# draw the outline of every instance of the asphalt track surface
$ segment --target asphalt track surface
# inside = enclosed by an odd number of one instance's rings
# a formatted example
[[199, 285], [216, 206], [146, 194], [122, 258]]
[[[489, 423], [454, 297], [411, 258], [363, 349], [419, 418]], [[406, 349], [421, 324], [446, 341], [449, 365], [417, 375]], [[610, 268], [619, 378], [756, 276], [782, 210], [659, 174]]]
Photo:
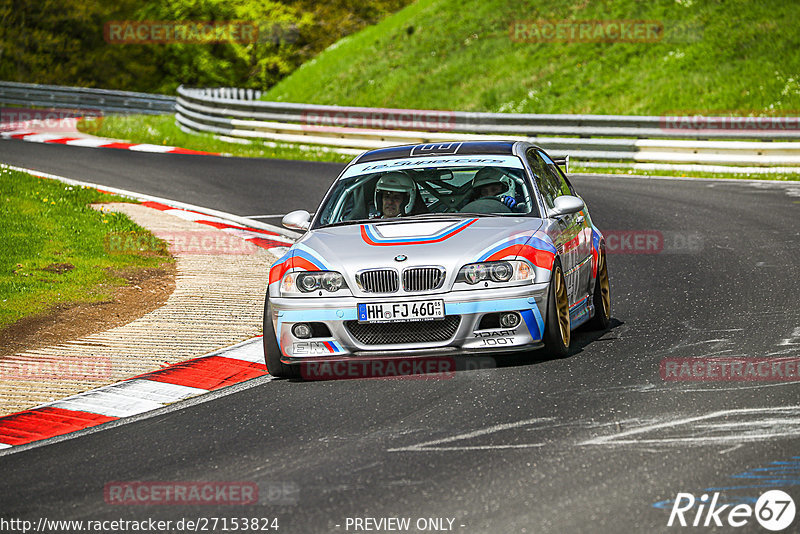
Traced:
[[[577, 331], [568, 357], [552, 360], [539, 353], [499, 358], [496, 368], [460, 371], [447, 380], [342, 380], [322, 382], [266, 381], [208, 402], [175, 406], [170, 412], [61, 442], [0, 457], [0, 513], [2, 518], [49, 519], [170, 519], [209, 517], [278, 518], [281, 533], [347, 532], [347, 517], [410, 517], [413, 525], [417, 518], [452, 518], [454, 532], [640, 532], [685, 530], [667, 526], [669, 510], [654, 505], [686, 493], [721, 492], [720, 502], [747, 502], [769, 489], [783, 489], [800, 505], [800, 398], [797, 381], [663, 381], [659, 365], [664, 358], [800, 356], [800, 313], [798, 309], [800, 184], [765, 184], [574, 176], [573, 180], [601, 230], [657, 231], [664, 237], [665, 248], [656, 254], [611, 254], [608, 259], [612, 290], [612, 328], [604, 333]], [[341, 165], [155, 154], [0, 141], [0, 161], [101, 184], [129, 189], [247, 216], [314, 208]], [[110, 481], [209, 481], [254, 481], [262, 490], [261, 504], [244, 506], [114, 506], [104, 502], [103, 487]], [[278, 484], [292, 489], [277, 502], [263, 490]], [[765, 532], [752, 518], [739, 532]], [[799, 516], [789, 530], [798, 532]]]

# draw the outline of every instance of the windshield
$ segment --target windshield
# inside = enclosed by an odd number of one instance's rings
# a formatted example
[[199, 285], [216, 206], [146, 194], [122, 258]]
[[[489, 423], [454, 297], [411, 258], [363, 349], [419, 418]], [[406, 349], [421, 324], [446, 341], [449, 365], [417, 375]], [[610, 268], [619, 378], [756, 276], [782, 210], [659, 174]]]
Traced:
[[512, 157], [430, 159], [408, 159], [351, 166], [330, 191], [320, 209], [319, 226], [376, 219], [394, 219], [404, 217], [422, 217], [440, 214], [463, 214], [493, 216], [506, 216], [538, 214], [532, 192], [518, 158]]

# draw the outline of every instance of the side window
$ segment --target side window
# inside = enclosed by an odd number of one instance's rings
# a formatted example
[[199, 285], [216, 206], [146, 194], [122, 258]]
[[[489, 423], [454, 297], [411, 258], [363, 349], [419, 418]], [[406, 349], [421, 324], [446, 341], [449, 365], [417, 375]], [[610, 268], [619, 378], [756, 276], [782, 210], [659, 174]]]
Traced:
[[546, 164], [547, 171], [550, 175], [552, 179], [557, 186], [558, 194], [555, 196], [573, 195], [572, 189], [566, 181], [562, 173], [558, 170], [556, 165], [546, 154], [539, 152], [539, 154]]
[[569, 180], [568, 180], [563, 172], [559, 173], [564, 179], [570, 191], [572, 196], [579, 196], [574, 188], [574, 187]]
[[[564, 172], [555, 164], [548, 166], [553, 174], [559, 178], [557, 178], [562, 184], [562, 191], [569, 191], [562, 194], [577, 196], [577, 194], [573, 186], [566, 176]], [[564, 188], [564, 184], [566, 185], [566, 189]]]
[[534, 174], [537, 186], [543, 197], [545, 204], [548, 208], [553, 208], [555, 199], [562, 194], [560, 191], [560, 184], [558, 180], [554, 178], [547, 166], [546, 162], [537, 150], [531, 149], [526, 152], [526, 158]]

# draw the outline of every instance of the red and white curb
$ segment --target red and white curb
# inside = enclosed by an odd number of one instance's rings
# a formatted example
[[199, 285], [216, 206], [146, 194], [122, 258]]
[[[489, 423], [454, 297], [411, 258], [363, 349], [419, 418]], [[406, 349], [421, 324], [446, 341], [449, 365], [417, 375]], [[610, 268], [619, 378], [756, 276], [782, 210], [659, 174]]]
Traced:
[[[61, 121], [55, 121], [55, 127], [47, 128], [36, 128], [37, 120], [15, 124], [20, 127], [9, 131], [0, 131], [0, 138], [11, 139], [18, 139], [33, 142], [96, 148], [107, 148], [120, 149], [143, 152], [200, 155], [221, 155], [218, 153], [192, 150], [173, 146], [166, 146], [142, 143], [129, 143], [117, 140], [92, 136], [78, 131], [74, 128], [75, 119], [65, 119]], [[47, 132], [42, 130], [52, 130]]]
[[[256, 378], [268, 375], [264, 361], [262, 337], [258, 336], [233, 346], [190, 360], [174, 364], [162, 369], [6, 416], [0, 417], [0, 451], [59, 436], [163, 408], [173, 403], [202, 395]], [[213, 227], [246, 240], [280, 257], [299, 235], [267, 224], [226, 213], [110, 187], [100, 186], [59, 176], [4, 164], [4, 167], [26, 172], [39, 177], [53, 179], [72, 185], [91, 187], [105, 193], [121, 195], [139, 200], [144, 205], [186, 220]]]
[[227, 220], [195, 211], [176, 208], [159, 202], [145, 201], [142, 205], [174, 215], [182, 219], [213, 227], [235, 236], [239, 237], [260, 247], [268, 250], [279, 257], [283, 255], [287, 247], [291, 246], [293, 240], [287, 237], [268, 230], [246, 227], [232, 224]]
[[106, 423], [156, 410], [177, 402], [201, 395], [229, 386], [267, 375], [264, 363], [262, 337], [256, 337], [228, 348], [217, 351], [202, 357], [175, 364], [149, 373], [0, 418], [0, 449], [5, 449], [59, 436]]
[[[242, 236], [246, 239], [261, 237], [268, 235], [270, 239], [283, 242], [288, 247], [303, 234], [280, 227], [245, 217], [181, 202], [113, 187], [86, 182], [31, 169], [0, 163], [0, 167], [27, 173], [37, 177], [57, 180], [68, 185], [93, 188], [103, 193], [109, 193], [137, 200], [143, 204], [169, 213], [188, 220], [211, 226]], [[248, 235], [240, 231], [256, 233], [256, 235]], [[253, 243], [268, 249], [260, 244], [258, 239]], [[283, 251], [279, 250], [278, 256], [282, 255]]]

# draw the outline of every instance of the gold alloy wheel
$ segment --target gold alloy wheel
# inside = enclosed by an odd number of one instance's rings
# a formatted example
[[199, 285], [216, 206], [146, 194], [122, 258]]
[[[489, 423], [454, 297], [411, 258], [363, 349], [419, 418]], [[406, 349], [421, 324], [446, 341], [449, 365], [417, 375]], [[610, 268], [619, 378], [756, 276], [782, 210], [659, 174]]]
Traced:
[[568, 301], [564, 278], [560, 268], [557, 268], [555, 275], [555, 282], [554, 293], [561, 340], [565, 347], [568, 347], [570, 343], [570, 318]]
[[610, 302], [610, 289], [606, 261], [604, 252], [600, 256], [597, 277], [597, 281], [600, 285], [602, 310], [597, 310], [603, 313], [606, 318], [610, 318], [611, 303]]

